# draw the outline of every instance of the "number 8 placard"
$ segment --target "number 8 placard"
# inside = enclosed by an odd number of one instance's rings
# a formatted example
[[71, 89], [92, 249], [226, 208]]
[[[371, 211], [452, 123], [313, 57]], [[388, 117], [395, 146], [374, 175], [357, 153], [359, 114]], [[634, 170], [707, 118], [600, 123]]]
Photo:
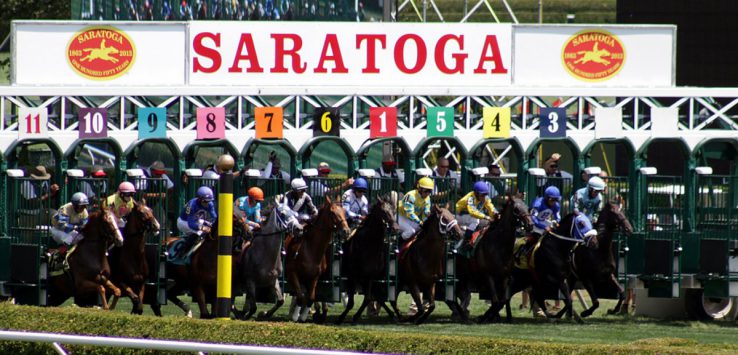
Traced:
[[152, 138], [166, 138], [166, 109], [157, 107], [140, 107], [138, 110], [138, 135], [139, 139]]
[[557, 138], [566, 137], [566, 108], [541, 108], [540, 113], [540, 137], [545, 138]]
[[46, 108], [34, 108], [20, 107], [18, 113], [18, 135], [19, 139], [28, 138], [48, 138], [48, 112]]
[[283, 138], [283, 107], [258, 107], [254, 109], [255, 123], [255, 135], [257, 139], [270, 138], [279, 139]]
[[78, 130], [80, 139], [87, 138], [103, 138], [107, 137], [107, 110], [103, 108], [80, 108], [78, 117], [79, 123]]
[[511, 118], [511, 111], [509, 107], [483, 107], [483, 138], [509, 138], [510, 134]]
[[197, 139], [221, 139], [225, 138], [225, 107], [207, 107], [205, 108], [197, 108], [196, 112], [197, 120]]

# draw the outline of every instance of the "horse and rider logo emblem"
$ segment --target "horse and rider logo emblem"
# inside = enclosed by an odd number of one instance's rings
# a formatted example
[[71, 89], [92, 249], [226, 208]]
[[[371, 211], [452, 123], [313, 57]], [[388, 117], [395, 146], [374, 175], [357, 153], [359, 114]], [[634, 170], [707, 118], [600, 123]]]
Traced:
[[76, 73], [89, 79], [96, 80], [108, 80], [116, 78], [126, 73], [134, 64], [136, 52], [134, 44], [130, 37], [123, 31], [111, 26], [93, 26], [84, 29], [74, 35], [67, 45], [67, 58], [70, 65]]
[[562, 49], [562, 62], [567, 71], [574, 77], [580, 80], [589, 81], [602, 81], [610, 79], [614, 76], [622, 69], [625, 59], [625, 49], [619, 38], [613, 34], [605, 30], [597, 29], [588, 29], [575, 34], [567, 40]]

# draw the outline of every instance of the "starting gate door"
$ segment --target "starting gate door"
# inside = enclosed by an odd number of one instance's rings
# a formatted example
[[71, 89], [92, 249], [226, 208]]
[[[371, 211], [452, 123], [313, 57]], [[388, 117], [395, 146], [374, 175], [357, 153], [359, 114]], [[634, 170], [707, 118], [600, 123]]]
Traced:
[[[629, 221], [634, 222], [633, 216], [636, 212], [634, 208], [630, 208], [630, 201], [628, 193], [630, 184], [630, 178], [623, 176], [613, 176], [606, 178], [607, 186], [602, 197], [603, 203], [612, 202], [618, 202]], [[628, 262], [628, 236], [619, 229], [613, 237], [613, 255], [616, 262], [617, 277], [620, 283], [624, 285], [628, 277], [628, 272], [627, 268]], [[605, 292], [598, 292], [598, 296], [602, 298], [609, 298], [607, 294], [611, 295], [614, 299], [617, 297], [616, 293]]]
[[[188, 169], [184, 172], [187, 177], [187, 181], [185, 193], [185, 203], [196, 197], [198, 189], [203, 186], [209, 187], [213, 192], [215, 198], [214, 202], [217, 206], [217, 198], [219, 190], [218, 187], [218, 179], [217, 175], [210, 171], [204, 174], [200, 169]], [[234, 185], [234, 191], [236, 190]]]
[[116, 190], [110, 188], [110, 184], [107, 177], [100, 178], [88, 176], [84, 176], [83, 171], [76, 169], [70, 169], [66, 171], [69, 185], [67, 189], [67, 196], [66, 201], [70, 201], [72, 195], [76, 192], [83, 192], [88, 198], [89, 202], [88, 211], [90, 212], [99, 211], [103, 201], [106, 197], [112, 194]]

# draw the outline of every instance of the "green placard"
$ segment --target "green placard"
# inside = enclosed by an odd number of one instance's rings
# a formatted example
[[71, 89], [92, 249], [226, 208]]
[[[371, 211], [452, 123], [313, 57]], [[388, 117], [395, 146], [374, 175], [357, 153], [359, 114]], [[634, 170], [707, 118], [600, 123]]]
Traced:
[[426, 128], [428, 137], [452, 137], [454, 134], [454, 108], [450, 107], [430, 107], [427, 111], [427, 126]]

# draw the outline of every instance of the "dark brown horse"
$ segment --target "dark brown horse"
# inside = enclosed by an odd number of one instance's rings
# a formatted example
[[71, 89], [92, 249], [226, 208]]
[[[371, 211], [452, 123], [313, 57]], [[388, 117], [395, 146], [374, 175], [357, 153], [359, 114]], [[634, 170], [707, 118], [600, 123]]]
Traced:
[[[328, 245], [332, 242], [334, 233], [338, 232], [340, 237], [346, 237], [350, 231], [345, 216], [345, 212], [341, 205], [333, 203], [327, 195], [324, 204], [320, 209], [315, 221], [307, 226], [303, 236], [298, 240], [293, 240], [287, 247], [285, 269], [285, 276], [292, 289], [293, 296], [297, 305], [291, 315], [293, 321], [299, 321], [304, 322], [308, 316], [309, 310], [315, 300], [317, 284], [320, 276], [327, 268], [327, 264], [324, 258]], [[320, 317], [314, 317], [318, 322], [323, 321]]]
[[607, 314], [613, 314], [619, 312], [625, 297], [624, 290], [618, 281], [615, 257], [613, 251], [613, 235], [620, 229], [629, 236], [634, 231], [632, 226], [620, 208], [619, 202], [607, 202], [601, 211], [595, 226], [598, 230], [598, 247], [594, 249], [580, 247], [575, 250], [572, 266], [573, 271], [569, 280], [569, 285], [574, 285], [577, 280], [581, 282], [582, 286], [588, 291], [593, 305], [581, 313], [582, 318], [592, 314], [599, 306], [597, 290], [617, 290], [619, 300], [613, 310], [608, 310]]
[[86, 299], [95, 293], [99, 294], [104, 309], [109, 309], [106, 294], [106, 289], [110, 289], [115, 296], [120, 296], [121, 291], [110, 280], [110, 267], [106, 256], [106, 252], [111, 244], [122, 245], [123, 239], [113, 215], [108, 212], [93, 212], [89, 217], [87, 224], [80, 230], [83, 237], [72, 252], [67, 257], [69, 265], [69, 270], [63, 274], [50, 278], [49, 305], [58, 306], [70, 297]]
[[[204, 319], [211, 318], [211, 314], [206, 305], [209, 301], [214, 312], [216, 298], [217, 276], [218, 224], [216, 219], [210, 232], [204, 235], [202, 242], [198, 248], [192, 252], [189, 264], [180, 265], [167, 262], [167, 278], [173, 280], [173, 285], [167, 289], [167, 299], [182, 309], [187, 316], [192, 316], [189, 305], [180, 300], [179, 296], [188, 290], [197, 303], [200, 311], [200, 317]], [[234, 245], [240, 244], [243, 239], [251, 230], [239, 216], [234, 214], [231, 218], [233, 219], [233, 241]], [[167, 242], [167, 249], [171, 251], [171, 245], [179, 239], [171, 237]], [[151, 304], [155, 314], [160, 314], [160, 304]]]
[[[349, 240], [343, 244], [343, 253], [341, 272], [343, 277], [347, 277], [347, 286], [348, 302], [345, 309], [336, 321], [336, 324], [341, 324], [354, 305], [354, 295], [360, 287], [364, 294], [364, 300], [353, 317], [352, 323], [356, 323], [364, 310], [375, 297], [372, 287], [376, 280], [384, 278], [387, 274], [389, 251], [385, 244], [387, 236], [391, 233], [399, 233], [399, 227], [395, 218], [395, 210], [392, 203], [380, 198], [371, 208], [364, 222]], [[381, 302], [382, 307], [394, 318], [394, 314], [385, 303]]]
[[[413, 321], [417, 324], [421, 324], [435, 310], [435, 284], [443, 275], [443, 265], [446, 242], [449, 237], [456, 239], [460, 238], [462, 231], [454, 217], [447, 209], [434, 205], [429, 216], [423, 224], [415, 242], [407, 249], [399, 261], [399, 284], [397, 288], [397, 295], [402, 290], [408, 290], [418, 308], [418, 313], [401, 321]], [[401, 318], [395, 297], [390, 303], [397, 317]], [[424, 309], [423, 301], [420, 295], [422, 291], [428, 299], [429, 303], [428, 311]]]
[[[512, 271], [513, 251], [516, 238], [516, 230], [520, 225], [527, 233], [532, 230], [533, 222], [525, 202], [519, 197], [513, 197], [509, 196], [501, 213], [500, 218], [487, 228], [471, 258], [456, 257], [457, 267], [456, 271], [459, 278], [457, 285], [457, 295], [462, 304], [449, 304], [449, 308], [456, 309], [464, 322], [468, 321], [468, 313], [467, 309], [471, 296], [472, 286], [476, 285], [479, 290], [483, 290], [490, 295], [491, 305], [479, 321], [485, 322], [498, 315], [500, 310], [507, 302], [507, 292], [508, 282]], [[507, 321], [511, 321], [511, 315], [508, 308]]]
[[[111, 277], [114, 284], [118, 286], [133, 303], [132, 314], [142, 314], [144, 297], [145, 285], [149, 275], [149, 266], [146, 258], [145, 247], [147, 236], [151, 233], [159, 233], [160, 226], [151, 209], [144, 202], [135, 203], [134, 207], [127, 216], [127, 222], [123, 230], [124, 240], [122, 247], [113, 249], [110, 254], [110, 261], [112, 269]], [[114, 297], [111, 306], [112, 310], [117, 303], [118, 297]]]

